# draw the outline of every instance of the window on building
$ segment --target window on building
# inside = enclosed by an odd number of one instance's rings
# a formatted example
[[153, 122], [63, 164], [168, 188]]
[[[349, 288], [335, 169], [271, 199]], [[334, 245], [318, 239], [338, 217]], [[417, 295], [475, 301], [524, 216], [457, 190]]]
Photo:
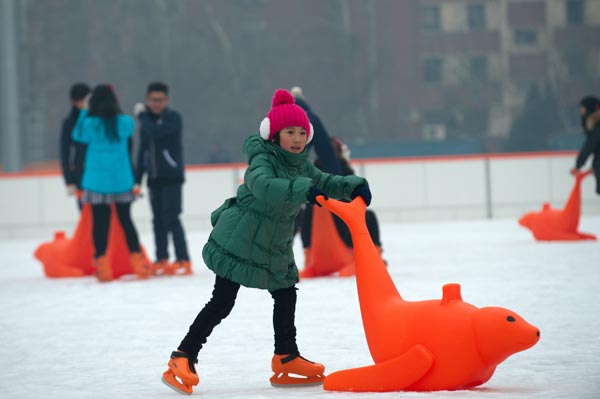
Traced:
[[470, 58], [469, 63], [469, 77], [472, 79], [481, 80], [485, 80], [488, 75], [488, 64], [486, 56], [475, 56]]
[[522, 45], [529, 45], [536, 44], [538, 39], [537, 31], [530, 29], [516, 29], [513, 34], [513, 40], [515, 44]]
[[584, 0], [567, 0], [565, 4], [566, 4], [566, 15], [567, 25], [579, 25], [583, 24], [584, 20]]
[[441, 58], [430, 58], [425, 60], [423, 68], [424, 68], [424, 82], [431, 84], [438, 84], [442, 82], [442, 70], [443, 64]]
[[468, 4], [468, 25], [470, 30], [482, 30], [486, 28], [485, 8], [483, 4]]
[[438, 5], [428, 5], [421, 7], [421, 26], [422, 30], [427, 31], [441, 31], [440, 8]]

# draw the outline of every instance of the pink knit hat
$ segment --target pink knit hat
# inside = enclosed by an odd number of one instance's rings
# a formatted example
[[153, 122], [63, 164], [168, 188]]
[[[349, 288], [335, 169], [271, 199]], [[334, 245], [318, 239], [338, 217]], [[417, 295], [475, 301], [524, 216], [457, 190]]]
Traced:
[[295, 104], [295, 99], [287, 90], [281, 89], [277, 89], [274, 94], [272, 101], [272, 107], [261, 123], [259, 129], [261, 137], [265, 140], [272, 140], [276, 133], [282, 129], [291, 126], [298, 126], [302, 127], [306, 130], [308, 138], [307, 143], [311, 141], [313, 137], [313, 127], [305, 111], [299, 106]]

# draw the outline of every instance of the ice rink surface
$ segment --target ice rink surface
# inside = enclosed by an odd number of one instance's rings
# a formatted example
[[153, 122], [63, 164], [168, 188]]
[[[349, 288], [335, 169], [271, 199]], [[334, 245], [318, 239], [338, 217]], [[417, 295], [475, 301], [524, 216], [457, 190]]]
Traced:
[[[600, 398], [600, 242], [539, 243], [513, 220], [382, 224], [382, 238], [389, 270], [403, 298], [411, 301], [440, 298], [443, 283], [460, 282], [464, 300], [478, 307], [499, 306], [514, 310], [541, 331], [541, 340], [535, 347], [504, 360], [488, 383], [469, 391], [418, 393], [412, 392], [359, 394], [327, 392], [318, 387], [275, 389], [268, 383], [273, 345], [271, 319], [273, 302], [267, 291], [242, 288], [232, 315], [216, 328], [199, 357], [198, 371], [201, 381], [192, 398], [325, 398], [329, 399], [394, 398], [573, 398]], [[214, 276], [202, 263], [201, 250], [209, 232], [189, 232], [188, 237], [195, 268], [194, 276], [156, 278], [146, 281], [120, 281], [100, 285], [94, 278], [46, 279], [40, 263], [33, 258], [33, 251], [41, 242], [51, 240], [51, 231], [46, 238], [1, 241], [0, 301], [3, 316], [0, 321], [0, 398], [81, 399], [86, 398], [143, 399], [182, 397], [162, 384], [160, 378], [171, 351], [177, 347], [197, 313], [210, 297]], [[363, 333], [354, 278], [323, 278], [300, 282], [297, 314], [298, 342], [303, 356], [326, 364], [327, 372], [372, 364]], [[600, 235], [600, 217], [582, 218], [580, 230]], [[152, 235], [142, 235], [142, 244], [153, 254]], [[300, 244], [295, 242], [298, 265], [303, 262]]]

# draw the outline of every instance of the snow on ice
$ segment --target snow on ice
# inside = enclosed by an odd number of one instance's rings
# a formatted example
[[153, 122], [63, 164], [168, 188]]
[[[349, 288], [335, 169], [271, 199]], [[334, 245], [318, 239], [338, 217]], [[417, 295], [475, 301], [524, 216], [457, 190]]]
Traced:
[[[269, 385], [270, 361], [273, 352], [272, 299], [266, 291], [241, 289], [233, 313], [216, 328], [199, 357], [198, 371], [201, 380], [192, 397], [209, 398], [325, 398], [330, 399], [359, 398], [515, 398], [600, 398], [600, 242], [539, 243], [513, 220], [382, 224], [382, 238], [390, 272], [402, 296], [408, 300], [440, 299], [443, 283], [460, 282], [464, 300], [476, 306], [501, 306], [514, 310], [542, 331], [539, 344], [502, 362], [489, 382], [470, 391], [418, 393], [408, 392], [355, 394], [325, 392], [320, 387], [274, 388]], [[0, 274], [0, 300], [3, 316], [0, 320], [0, 397], [57, 399], [108, 398], [147, 399], [181, 397], [159, 381], [171, 351], [175, 349], [199, 310], [210, 298], [214, 277], [202, 264], [201, 249], [209, 232], [195, 232], [188, 234], [196, 273], [192, 276], [155, 278], [147, 281], [123, 280], [100, 285], [92, 277], [73, 279], [46, 279], [32, 253], [39, 243], [51, 239], [51, 233], [36, 240], [6, 240], [0, 244], [2, 267]], [[328, 372], [372, 364], [363, 332], [354, 278], [322, 278], [300, 282], [297, 316], [298, 342], [303, 356], [325, 364]], [[600, 235], [600, 217], [583, 217], [580, 230]], [[142, 235], [142, 242], [152, 254], [152, 235]], [[295, 243], [298, 265], [303, 263], [300, 243]]]

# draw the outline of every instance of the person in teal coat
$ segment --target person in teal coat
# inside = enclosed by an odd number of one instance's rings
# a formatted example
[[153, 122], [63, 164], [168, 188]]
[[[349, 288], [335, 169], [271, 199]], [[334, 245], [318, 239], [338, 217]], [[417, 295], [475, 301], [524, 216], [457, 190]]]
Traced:
[[[273, 386], [317, 384], [324, 380], [324, 365], [306, 360], [301, 356], [296, 343], [295, 310], [296, 304], [296, 284], [299, 280], [293, 252], [294, 220], [302, 205], [308, 202], [319, 205], [316, 197], [320, 195], [348, 200], [361, 195], [368, 205], [372, 197], [367, 181], [359, 176], [336, 176], [322, 172], [314, 166], [305, 147], [313, 137], [313, 130], [305, 111], [296, 104], [291, 94], [287, 90], [277, 89], [274, 95], [271, 109], [261, 124], [259, 132], [248, 137], [243, 144], [244, 157], [248, 164], [243, 183], [238, 188], [236, 196], [228, 199], [210, 215], [213, 229], [203, 250], [204, 262], [216, 275], [212, 297], [197, 316], [177, 350], [171, 354], [168, 370], [163, 373], [163, 382], [178, 392], [190, 394], [199, 381], [195, 366], [198, 354], [211, 332], [232, 310], [240, 286], [268, 290], [274, 299], [273, 320], [275, 347], [271, 364], [274, 375], [270, 378]], [[304, 377], [291, 377], [290, 373]]]
[[92, 233], [95, 250], [94, 263], [98, 280], [104, 282], [113, 280], [113, 271], [106, 255], [110, 223], [111, 205], [114, 204], [118, 218], [123, 229], [131, 257], [130, 262], [134, 272], [141, 278], [147, 278], [150, 272], [145, 265], [140, 250], [138, 235], [130, 214], [131, 202], [136, 198], [133, 192], [134, 180], [130, 155], [131, 139], [134, 129], [134, 121], [130, 116], [123, 114], [112, 87], [108, 85], [98, 85], [93, 91], [80, 113], [72, 132], [73, 140], [87, 145], [81, 184], [82, 192], [82, 204], [91, 204], [93, 219], [93, 229]]

